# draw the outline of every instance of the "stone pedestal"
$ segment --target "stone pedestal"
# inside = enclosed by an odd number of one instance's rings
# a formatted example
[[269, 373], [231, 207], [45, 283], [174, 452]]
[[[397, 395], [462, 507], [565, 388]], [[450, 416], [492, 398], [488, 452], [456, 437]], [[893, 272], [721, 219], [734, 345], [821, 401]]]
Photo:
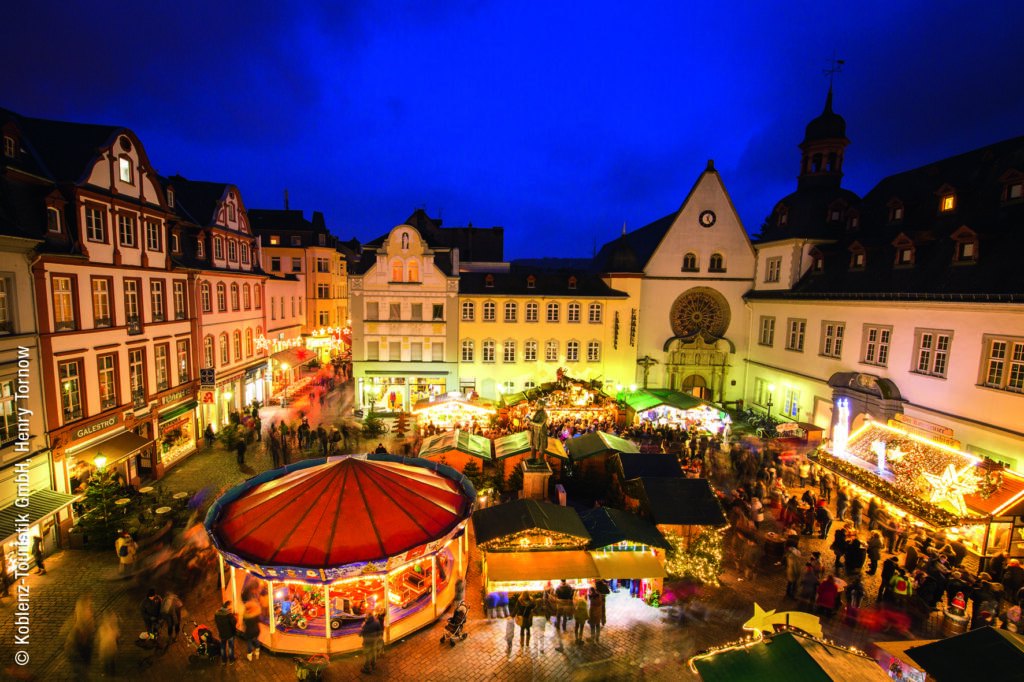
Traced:
[[527, 459], [521, 463], [523, 471], [523, 485], [522, 498], [543, 501], [547, 500], [548, 481], [552, 473], [550, 466], [542, 459], [534, 461]]

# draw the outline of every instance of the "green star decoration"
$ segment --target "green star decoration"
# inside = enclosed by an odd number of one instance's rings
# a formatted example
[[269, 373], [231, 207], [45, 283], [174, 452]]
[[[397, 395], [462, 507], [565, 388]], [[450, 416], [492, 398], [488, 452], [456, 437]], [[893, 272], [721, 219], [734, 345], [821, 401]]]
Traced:
[[973, 467], [967, 466], [958, 472], [950, 463], [940, 475], [923, 472], [921, 473], [932, 487], [930, 502], [934, 504], [938, 504], [943, 501], [948, 501], [957, 513], [963, 516], [968, 512], [963, 499], [963, 494], [974, 492], [976, 486], [971, 484], [967, 479], [967, 474]]

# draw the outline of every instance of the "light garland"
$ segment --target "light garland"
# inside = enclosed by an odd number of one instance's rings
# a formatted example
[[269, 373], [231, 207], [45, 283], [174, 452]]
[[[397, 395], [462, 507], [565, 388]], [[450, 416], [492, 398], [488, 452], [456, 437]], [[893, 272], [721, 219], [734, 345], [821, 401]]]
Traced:
[[690, 577], [708, 585], [716, 587], [720, 585], [719, 579], [722, 573], [723, 545], [723, 533], [713, 528], [704, 528], [693, 541], [688, 549], [684, 546], [685, 540], [679, 535], [672, 532], [662, 533], [673, 548], [667, 552], [664, 566], [668, 574], [675, 577]]
[[926, 472], [921, 472], [932, 487], [930, 501], [933, 505], [947, 500], [961, 516], [967, 515], [968, 511], [963, 498], [964, 493], [969, 493], [976, 489], [976, 485], [967, 481], [970, 467], [966, 467], [958, 472], [950, 463], [940, 476]]
[[539, 532], [535, 529], [529, 529], [505, 535], [483, 543], [478, 543], [479, 548], [486, 551], [504, 552], [513, 551], [538, 551], [585, 548], [589, 543], [588, 539], [553, 532], [549, 534]]
[[735, 642], [720, 646], [707, 649], [691, 657], [687, 662], [689, 669], [695, 674], [699, 675], [695, 665], [698, 660], [710, 659], [718, 655], [732, 651], [748, 649], [785, 632], [791, 632], [796, 635], [816, 642], [822, 645], [873, 661], [873, 659], [865, 653], [854, 647], [848, 647], [837, 644], [832, 640], [827, 640], [821, 637], [810, 635], [798, 629], [784, 627], [767, 637], [758, 632]]

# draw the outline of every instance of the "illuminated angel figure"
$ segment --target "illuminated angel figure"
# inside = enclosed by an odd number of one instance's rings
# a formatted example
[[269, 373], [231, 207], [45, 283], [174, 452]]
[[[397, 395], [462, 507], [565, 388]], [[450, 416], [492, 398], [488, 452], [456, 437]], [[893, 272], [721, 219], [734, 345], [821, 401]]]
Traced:
[[958, 472], [953, 465], [949, 464], [940, 476], [926, 472], [921, 473], [932, 487], [930, 502], [937, 505], [943, 501], [948, 501], [959, 515], [964, 516], [968, 512], [962, 495], [975, 492], [977, 487], [975, 483], [971, 481], [968, 475], [973, 466], [968, 465]]

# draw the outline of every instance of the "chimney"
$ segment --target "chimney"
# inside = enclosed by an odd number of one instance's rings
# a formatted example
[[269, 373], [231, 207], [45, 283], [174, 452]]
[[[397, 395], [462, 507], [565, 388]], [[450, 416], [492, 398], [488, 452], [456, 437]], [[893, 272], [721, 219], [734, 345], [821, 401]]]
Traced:
[[284, 204], [284, 208], [286, 211], [289, 210], [289, 198], [288, 191], [286, 188], [283, 193]]

